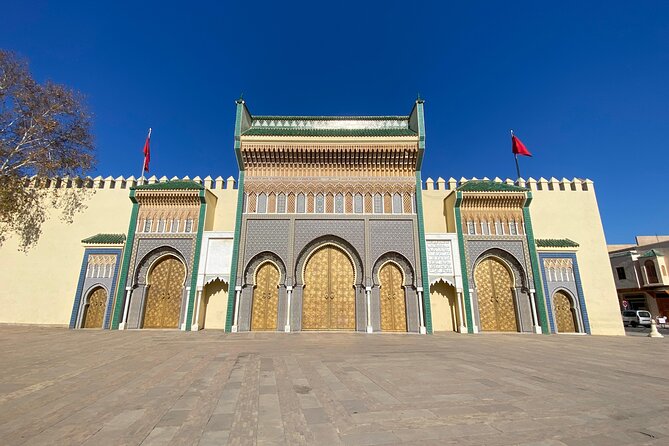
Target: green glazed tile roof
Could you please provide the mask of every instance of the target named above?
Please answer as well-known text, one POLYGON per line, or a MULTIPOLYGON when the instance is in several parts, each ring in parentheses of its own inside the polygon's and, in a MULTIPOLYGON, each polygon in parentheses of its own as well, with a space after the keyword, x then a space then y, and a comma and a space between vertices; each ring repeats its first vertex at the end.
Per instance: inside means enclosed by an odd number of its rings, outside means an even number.
POLYGON ((321 121, 334 121, 357 120, 375 121, 384 120, 392 120, 407 121, 410 116, 290 116, 254 115, 252 120, 268 120, 295 121, 308 120, 312 121, 316 120, 321 121))
POLYGON ((203 189, 203 186, 193 181, 174 180, 176 181, 172 181, 160 182, 152 184, 146 184, 133 187, 132 189, 139 190, 199 190, 203 189))
POLYGON ((654 249, 652 249, 649 251, 638 257, 642 258, 651 257, 663 257, 663 254, 662 254, 658 251, 654 249))
POLYGON ((537 247, 544 248, 568 248, 579 247, 579 244, 569 239, 537 239, 535 240, 537 247))
POLYGON ((282 128, 252 127, 243 133, 244 136, 337 136, 347 137, 378 136, 418 136, 412 130, 403 128, 391 129, 322 129, 300 128, 282 128))
POLYGON ((523 192, 528 190, 526 188, 488 180, 470 180, 456 189, 460 191, 471 192, 523 192))
POLYGON ((124 243, 126 237, 125 234, 108 234, 100 233, 82 240, 82 243, 89 244, 120 244, 124 243))

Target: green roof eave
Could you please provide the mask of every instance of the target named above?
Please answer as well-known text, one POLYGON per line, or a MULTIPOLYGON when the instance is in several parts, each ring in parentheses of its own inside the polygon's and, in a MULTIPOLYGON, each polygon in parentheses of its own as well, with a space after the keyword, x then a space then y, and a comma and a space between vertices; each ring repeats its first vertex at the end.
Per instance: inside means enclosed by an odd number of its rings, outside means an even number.
POLYGON ((494 181, 480 180, 470 180, 457 188, 457 190, 467 192, 525 192, 529 190, 522 187, 494 181))
POLYGON ((579 247, 579 244, 569 239, 565 238, 566 239, 535 239, 535 244, 536 242, 537 247, 544 248, 574 248, 579 247))
POLYGON ((140 191, 141 190, 201 190, 205 188, 202 185, 193 181, 188 181, 181 180, 177 181, 171 181, 161 182, 150 184, 146 184, 133 187, 131 189, 140 191))
POLYGON ((658 257, 663 257, 663 254, 654 249, 652 249, 639 256, 639 258, 658 257))
POLYGON ((419 135, 408 129, 310 129, 288 128, 276 128, 253 127, 243 133, 242 136, 289 136, 312 137, 324 136, 347 137, 415 137, 419 135))
POLYGON ((87 244, 113 244, 115 245, 124 243, 126 238, 125 234, 110 234, 100 233, 82 240, 82 243, 87 244))

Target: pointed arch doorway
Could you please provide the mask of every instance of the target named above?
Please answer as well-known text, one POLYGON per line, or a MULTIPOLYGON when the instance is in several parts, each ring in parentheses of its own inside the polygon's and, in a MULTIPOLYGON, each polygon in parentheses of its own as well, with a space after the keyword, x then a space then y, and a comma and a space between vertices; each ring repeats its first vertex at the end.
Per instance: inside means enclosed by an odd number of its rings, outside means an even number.
POLYGON ((186 270, 182 262, 174 256, 168 255, 157 260, 148 274, 148 292, 145 305, 143 323, 143 328, 178 328, 180 320, 181 307, 186 270))
POLYGON ((478 302, 481 331, 500 331, 513 332, 518 331, 518 327, 515 304, 512 290, 514 283, 512 274, 504 263, 497 258, 492 256, 484 259, 476 266, 474 273, 478 302))
POLYGON ((251 315, 251 331, 272 331, 277 329, 278 301, 278 287, 280 279, 280 273, 277 267, 269 261, 262 264, 257 268, 255 276, 255 286, 253 294, 253 299, 251 315))
POLYGON ((98 287, 89 294, 83 315, 81 327, 84 328, 102 328, 104 316, 105 306, 107 299, 107 291, 102 287, 98 287))
POLYGON ((302 330, 355 330, 356 323, 355 316, 355 272, 353 264, 344 251, 335 245, 327 244, 315 250, 308 259, 304 271, 304 284, 302 330))
POLYGON ((405 294, 403 286, 403 274, 399 267, 393 262, 388 262, 382 266, 379 272, 380 294, 381 331, 389 332, 406 332, 407 328, 406 307, 405 294))

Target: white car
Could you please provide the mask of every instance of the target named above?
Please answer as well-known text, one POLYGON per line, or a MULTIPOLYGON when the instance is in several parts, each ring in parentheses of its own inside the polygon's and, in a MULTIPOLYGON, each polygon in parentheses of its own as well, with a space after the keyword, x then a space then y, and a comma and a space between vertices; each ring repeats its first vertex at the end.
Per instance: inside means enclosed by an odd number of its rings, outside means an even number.
POLYGON ((636 327, 640 325, 650 327, 651 323, 651 314, 646 310, 632 310, 628 311, 623 311, 622 314, 623 326, 631 325, 632 327, 636 327))

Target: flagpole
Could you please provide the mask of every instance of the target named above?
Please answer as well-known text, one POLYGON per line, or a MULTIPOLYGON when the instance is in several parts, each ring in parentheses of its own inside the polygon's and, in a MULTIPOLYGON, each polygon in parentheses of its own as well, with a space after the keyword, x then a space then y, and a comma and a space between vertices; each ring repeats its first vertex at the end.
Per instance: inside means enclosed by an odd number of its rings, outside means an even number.
MULTIPOLYGON (((520 179, 521 177, 518 160, 518 157, 516 153, 514 153, 515 162, 517 173, 517 178, 520 179)), ((510 130, 510 131, 512 138, 512 147, 513 145, 513 130, 510 130)))
MULTIPOLYGON (((139 184, 140 179, 144 178, 144 170, 146 158, 146 155, 145 155, 142 162, 141 174, 139 178, 138 179, 138 186, 139 184)), ((150 139, 152 128, 149 128, 147 139, 147 140, 150 139)))

